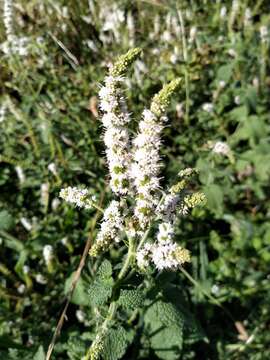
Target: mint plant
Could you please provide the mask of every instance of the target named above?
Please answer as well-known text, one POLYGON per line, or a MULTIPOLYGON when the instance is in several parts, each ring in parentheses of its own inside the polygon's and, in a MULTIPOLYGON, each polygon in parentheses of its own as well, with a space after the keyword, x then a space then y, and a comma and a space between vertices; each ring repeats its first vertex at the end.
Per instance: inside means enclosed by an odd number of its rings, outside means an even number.
POLYGON ((143 329, 141 341, 150 341, 150 346, 160 359, 177 359, 181 352, 183 335, 183 329, 186 325, 183 313, 175 302, 159 288, 157 279, 163 271, 170 273, 176 271, 191 260, 190 252, 180 244, 174 236, 179 217, 187 215, 190 209, 204 202, 205 196, 201 193, 188 190, 189 181, 196 175, 196 170, 189 168, 179 172, 179 179, 172 185, 168 187, 161 186, 160 172, 162 164, 159 152, 162 143, 161 134, 168 121, 166 111, 171 99, 177 92, 181 83, 181 79, 175 79, 163 87, 158 94, 153 97, 149 108, 143 111, 136 135, 132 139, 129 125, 133 118, 127 109, 123 88, 126 73, 131 65, 141 54, 141 49, 134 48, 119 58, 111 68, 99 92, 100 106, 104 131, 103 139, 105 144, 110 180, 110 187, 114 196, 105 210, 100 208, 95 198, 88 189, 71 187, 61 190, 60 195, 65 201, 86 209, 93 207, 102 212, 103 216, 96 239, 89 252, 90 257, 99 258, 106 254, 107 259, 103 260, 89 289, 89 295, 96 319, 96 329, 90 346, 83 358, 84 360, 109 359, 121 359, 129 345, 139 335, 134 331, 133 322, 137 323, 143 329), (124 243, 126 251, 114 266, 107 255, 112 249, 124 243), (151 331, 156 335, 150 336, 151 331))

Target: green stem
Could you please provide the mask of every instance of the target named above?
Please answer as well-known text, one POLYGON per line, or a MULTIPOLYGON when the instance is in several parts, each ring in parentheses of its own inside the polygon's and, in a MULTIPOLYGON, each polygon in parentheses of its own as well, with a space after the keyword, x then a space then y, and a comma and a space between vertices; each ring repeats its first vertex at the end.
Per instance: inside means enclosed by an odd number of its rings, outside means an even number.
MULTIPOLYGON (((135 255, 135 239, 133 238, 129 238, 129 244, 128 253, 123 266, 120 272, 119 273, 113 289, 113 293, 114 295, 114 290, 117 289, 126 275, 132 262, 135 255)), ((108 329, 108 325, 113 319, 116 313, 117 308, 117 304, 116 301, 112 301, 109 307, 109 309, 106 318, 103 323, 96 337, 96 341, 99 337, 102 337, 104 333, 105 334, 108 329)), ((87 353, 83 359, 84 360, 91 360, 93 351, 93 345, 95 345, 95 341, 94 341, 89 348, 87 353)))
POLYGON ((185 109, 185 122, 187 126, 189 123, 189 105, 190 99, 189 82, 188 63, 188 53, 186 39, 185 28, 184 19, 181 10, 179 9, 177 13, 178 13, 180 25, 182 36, 182 41, 183 57, 185 64, 184 74, 185 76, 185 92, 186 96, 185 109))
POLYGON ((129 238, 129 244, 128 253, 124 264, 117 278, 117 284, 122 281, 122 280, 125 276, 127 273, 135 255, 135 239, 133 238, 129 238))

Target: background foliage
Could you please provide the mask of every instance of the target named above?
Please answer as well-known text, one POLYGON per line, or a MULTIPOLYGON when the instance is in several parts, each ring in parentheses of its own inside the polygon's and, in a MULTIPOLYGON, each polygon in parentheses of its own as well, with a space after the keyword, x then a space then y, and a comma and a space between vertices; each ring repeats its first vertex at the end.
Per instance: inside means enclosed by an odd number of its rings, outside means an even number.
MULTIPOLYGON (((0 154, 0 235, 1 239, 0 326, 0 355, 6 359, 42 359, 59 316, 74 272, 78 265, 89 230, 94 237, 99 219, 95 212, 81 212, 57 201, 60 188, 69 185, 84 184, 93 190, 103 204, 110 196, 107 186, 106 169, 96 97, 108 64, 117 56, 133 46, 141 46, 144 52, 128 82, 127 98, 136 124, 139 113, 162 84, 178 76, 183 77, 183 86, 169 111, 170 124, 164 135, 164 179, 172 184, 180 168, 196 166, 200 171, 200 182, 209 202, 204 209, 197 209, 182 222, 178 230, 178 237, 192 253, 192 264, 188 268, 193 284, 181 274, 165 274, 157 277, 162 297, 151 305, 151 294, 122 293, 123 317, 128 318, 139 305, 146 301, 143 326, 135 321, 131 328, 116 327, 108 342, 112 355, 111 359, 122 357, 130 359, 269 359, 270 292, 269 277, 270 254, 269 195, 270 154, 269 101, 269 36, 262 37, 262 27, 270 28, 270 7, 268 1, 241 1, 234 17, 234 5, 229 1, 70 1, 22 1, 15 2, 14 23, 17 35, 27 37, 25 55, 1 53, 0 90, 1 121, 0 154), (54 249, 53 269, 48 268, 44 262, 43 249, 49 243, 54 249), (212 148, 217 141, 225 141, 231 149, 229 156, 213 153, 212 148), (195 334, 188 324, 196 324, 195 334), (155 331, 166 323, 165 331, 155 331), (169 350, 160 349, 160 343, 169 350), (120 340, 114 343, 115 335, 120 340)), ((68 316, 54 354, 55 359, 80 359, 93 337, 93 316, 97 305, 103 305, 110 295, 111 274, 98 278, 95 273, 101 262, 88 259, 68 312, 68 316), (99 296, 92 299, 93 287, 99 296), (107 284, 98 291, 101 280, 107 284)), ((0 41, 5 42, 5 30, 1 23, 0 41)), ((113 260, 121 256, 121 248, 111 254, 113 260)))

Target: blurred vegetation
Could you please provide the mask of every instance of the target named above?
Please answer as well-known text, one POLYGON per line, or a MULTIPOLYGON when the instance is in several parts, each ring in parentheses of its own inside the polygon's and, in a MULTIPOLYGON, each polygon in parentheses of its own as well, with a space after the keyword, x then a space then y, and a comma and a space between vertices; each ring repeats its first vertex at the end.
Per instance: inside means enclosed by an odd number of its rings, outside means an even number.
MULTIPOLYGON (((270 358, 270 289, 269 276, 270 256, 269 189, 270 161, 269 92, 270 6, 268 1, 257 0, 229 1, 115 1, 51 1, 19 0, 14 2, 14 27, 17 37, 25 37, 24 53, 8 53, 1 46, 0 83, 0 132, 0 239, 0 351, 1 359, 43 359, 63 306, 70 278, 78 266, 89 231, 94 235, 96 230, 92 230, 99 221, 94 212, 82 213, 58 201, 59 189, 67 185, 84 184, 95 192, 101 204, 109 198, 101 128, 98 118, 97 94, 109 63, 118 55, 135 46, 143 47, 143 57, 135 64, 135 73, 127 80, 128 90, 126 94, 136 124, 140 111, 162 84, 176 77, 183 77, 183 86, 169 112, 170 125, 166 129, 164 139, 164 178, 172 184, 180 168, 197 167, 200 172, 200 182, 209 202, 204 209, 194 209, 192 216, 183 220, 178 230, 178 237, 192 253, 192 264, 187 269, 196 285, 192 284, 180 273, 173 281, 180 286, 179 297, 188 300, 192 312, 202 328, 203 337, 184 343, 182 359, 243 359, 262 360, 270 358), (48 244, 53 247, 54 256, 52 268, 46 266, 42 249, 48 244), (216 142, 226 143, 230 150, 225 155, 214 151, 216 142)), ((68 317, 56 346, 53 359, 80 359, 91 336, 91 315, 93 311, 88 299, 88 284, 98 264, 88 259, 68 312, 68 317)), ((155 355, 136 350, 132 344, 124 358, 155 359, 155 355)), ((6 42, 5 27, 0 24, 0 43, 6 42)))

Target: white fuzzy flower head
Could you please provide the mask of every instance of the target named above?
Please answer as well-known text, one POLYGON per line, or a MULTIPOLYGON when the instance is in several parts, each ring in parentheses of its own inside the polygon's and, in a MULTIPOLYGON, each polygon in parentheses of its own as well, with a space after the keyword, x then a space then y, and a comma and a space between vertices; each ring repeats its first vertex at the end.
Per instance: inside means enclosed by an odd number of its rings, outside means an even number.
POLYGON ((190 255, 189 251, 185 249, 180 247, 175 243, 170 240, 166 240, 161 242, 154 245, 152 251, 152 260, 158 270, 162 271, 163 270, 170 270, 175 271, 180 266, 187 262, 190 262, 190 255))
POLYGON ((51 163, 48 165, 48 169, 54 176, 58 176, 57 167, 56 169, 56 165, 55 163, 51 163))
POLYGON ((159 243, 172 239, 174 234, 174 229, 171 223, 167 222, 165 222, 160 224, 159 223, 159 228, 158 232, 157 239, 159 243))
POLYGON ((23 273, 25 274, 29 274, 30 270, 30 267, 28 265, 24 265, 23 268, 23 273))
POLYGON ((56 211, 60 204, 61 203, 59 199, 58 198, 54 198, 52 201, 52 205, 51 203, 52 209, 54 211, 56 211))
POLYGON ((268 43, 269 41, 269 34, 267 26, 264 26, 264 25, 260 27, 260 36, 262 43, 268 43))
POLYGON ((178 264, 177 260, 173 258, 173 254, 176 249, 177 245, 169 240, 165 240, 167 241, 162 241, 162 243, 155 244, 152 251, 152 260, 158 270, 170 269, 174 269, 177 268, 178 264))
POLYGON ((211 103, 204 103, 202 107, 202 108, 205 112, 212 113, 214 110, 214 105, 211 103))
POLYGON ((20 219, 20 221, 23 226, 27 231, 31 231, 32 229, 32 225, 31 223, 27 218, 23 217, 20 219))
POLYGON ((136 255, 136 259, 138 267, 143 270, 144 269, 146 269, 150 264, 150 256, 152 251, 152 247, 153 245, 149 243, 146 243, 142 248, 137 251, 136 255))
POLYGON ((16 166, 15 169, 16 172, 19 180, 20 184, 23 184, 25 181, 26 180, 24 172, 21 166, 16 166))
POLYGON ((3 15, 3 21, 5 28, 7 36, 7 38, 8 38, 13 35, 13 0, 4 0, 3 15))
POLYGON ((17 290, 19 294, 23 294, 25 292, 26 288, 27 287, 23 284, 21 284, 17 289, 17 290))
POLYGON ((124 229, 123 218, 121 213, 120 204, 118 201, 113 200, 109 205, 105 211, 104 210, 103 219, 95 243, 90 250, 89 254, 94 257, 98 256, 100 252, 107 250, 112 243, 120 243, 120 237, 121 233, 124 229))
POLYGON ((92 208, 94 203, 95 203, 95 197, 90 195, 88 190, 84 188, 70 187, 66 187, 68 188, 61 189, 59 196, 67 202, 73 204, 78 207, 81 208, 90 209, 92 208))
POLYGON ((47 279, 41 274, 40 273, 36 274, 35 278, 37 283, 42 284, 40 285, 45 285, 47 283, 47 279))
POLYGON ((0 108, 0 123, 4 122, 5 118, 6 118, 7 108, 7 104, 5 103, 3 103, 0 108))
POLYGON ((220 11, 220 18, 223 19, 225 18, 227 14, 227 10, 226 6, 222 6, 221 10, 220 11))
POLYGON ((244 24, 246 27, 251 25, 252 19, 252 13, 250 8, 246 8, 245 10, 244 17, 244 24))
POLYGON ((231 150, 228 144, 224 142, 219 141, 215 143, 212 150, 214 153, 223 155, 227 156, 230 152, 231 150))
POLYGON ((86 317, 85 311, 84 313, 83 311, 79 309, 79 310, 76 311, 76 316, 79 322, 83 323, 85 321, 86 317))
POLYGON ((190 29, 189 37, 188 41, 190 42, 188 43, 193 43, 195 41, 197 34, 197 28, 194 26, 193 25, 190 29))
POLYGON ((50 263, 52 261, 54 254, 53 247, 50 245, 48 244, 43 247, 43 256, 46 264, 50 263))
POLYGON ((49 183, 45 183, 41 184, 41 200, 40 198, 41 203, 43 206, 47 206, 48 201, 49 197, 49 183))

